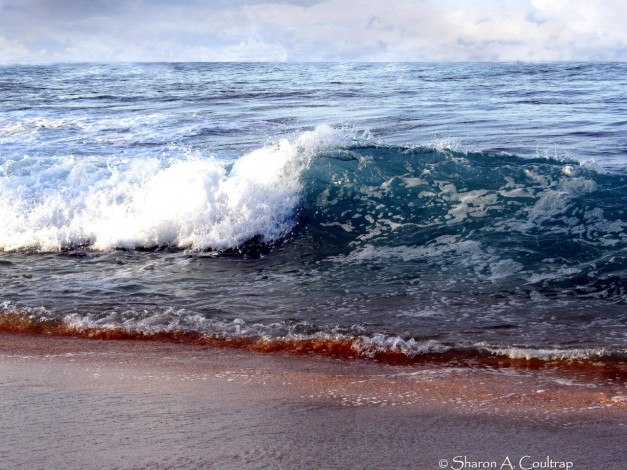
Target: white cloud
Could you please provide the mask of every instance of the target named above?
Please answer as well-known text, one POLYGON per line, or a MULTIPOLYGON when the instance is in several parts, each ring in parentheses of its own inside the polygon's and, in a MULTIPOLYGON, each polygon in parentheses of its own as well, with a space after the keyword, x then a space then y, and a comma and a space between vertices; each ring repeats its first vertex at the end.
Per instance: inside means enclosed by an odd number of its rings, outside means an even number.
POLYGON ((12 41, 0 36, 0 63, 7 63, 14 62, 25 61, 29 60, 30 54, 29 50, 21 43, 17 41, 12 41))
POLYGON ((0 10, 0 62, 29 61, 93 61, 190 60, 213 61, 228 60, 291 61, 433 61, 494 60, 498 61, 595 60, 627 60, 627 3, 622 0, 487 0, 482 3, 459 0, 340 0, 288 2, 268 1, 211 2, 164 0, 157 2, 134 0, 115 2, 89 2, 79 9, 70 7, 76 3, 66 0, 1 0, 0 10))

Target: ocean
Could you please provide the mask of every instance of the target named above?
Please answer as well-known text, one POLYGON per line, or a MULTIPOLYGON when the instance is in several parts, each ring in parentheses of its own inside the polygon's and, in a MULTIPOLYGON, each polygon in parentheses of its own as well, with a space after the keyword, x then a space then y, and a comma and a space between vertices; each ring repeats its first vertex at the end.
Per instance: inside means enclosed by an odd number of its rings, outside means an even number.
POLYGON ((600 368, 613 380, 627 373, 627 63, 282 64, 266 63, 149 63, 139 64, 0 65, 0 330, 102 338, 139 338, 330 355, 347 359, 474 365, 509 363, 600 368))

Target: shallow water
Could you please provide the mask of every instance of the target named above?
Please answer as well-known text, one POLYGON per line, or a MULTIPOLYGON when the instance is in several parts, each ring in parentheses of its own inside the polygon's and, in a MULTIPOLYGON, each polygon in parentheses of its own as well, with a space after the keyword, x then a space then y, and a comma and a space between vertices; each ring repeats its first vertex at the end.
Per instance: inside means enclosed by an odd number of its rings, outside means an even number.
POLYGON ((266 467, 275 469, 314 468, 436 468, 439 460, 462 454, 476 460, 504 460, 504 455, 517 462, 524 456, 542 462, 548 454, 555 460, 574 462, 573 468, 621 468, 626 404, 623 384, 597 384, 555 371, 539 374, 530 371, 472 370, 467 368, 418 366, 396 367, 380 363, 263 354, 152 341, 97 341, 4 333, 0 342, 0 360, 3 425, 0 429, 0 454, 6 468, 134 469, 155 467, 242 469, 266 467))

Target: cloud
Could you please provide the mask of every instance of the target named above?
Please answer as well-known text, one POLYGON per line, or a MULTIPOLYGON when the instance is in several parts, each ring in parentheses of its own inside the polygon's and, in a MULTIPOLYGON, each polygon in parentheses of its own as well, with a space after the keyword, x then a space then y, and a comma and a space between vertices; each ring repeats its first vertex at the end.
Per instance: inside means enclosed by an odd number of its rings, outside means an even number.
POLYGON ((622 0, 488 0, 479 3, 460 0, 329 0, 323 1, 227 0, 134 0, 77 2, 72 0, 0 0, 0 62, 109 61, 425 61, 478 61, 627 60, 627 4, 622 0))
POLYGON ((21 43, 17 41, 12 41, 0 36, 0 60, 6 62, 13 62, 18 61, 25 57, 29 55, 28 49, 21 43))

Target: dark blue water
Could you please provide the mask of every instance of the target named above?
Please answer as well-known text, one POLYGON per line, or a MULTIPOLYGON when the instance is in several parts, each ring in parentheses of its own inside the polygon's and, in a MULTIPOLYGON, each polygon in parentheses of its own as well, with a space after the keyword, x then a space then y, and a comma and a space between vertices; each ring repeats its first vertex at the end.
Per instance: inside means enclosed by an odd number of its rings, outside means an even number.
POLYGON ((0 68, 0 294, 5 316, 54 321, 75 329, 120 329, 146 333, 186 331, 227 338, 354 339, 355 352, 399 351, 412 355, 462 348, 526 357, 624 357, 627 345, 627 64, 481 64, 167 64, 7 66, 0 68))

